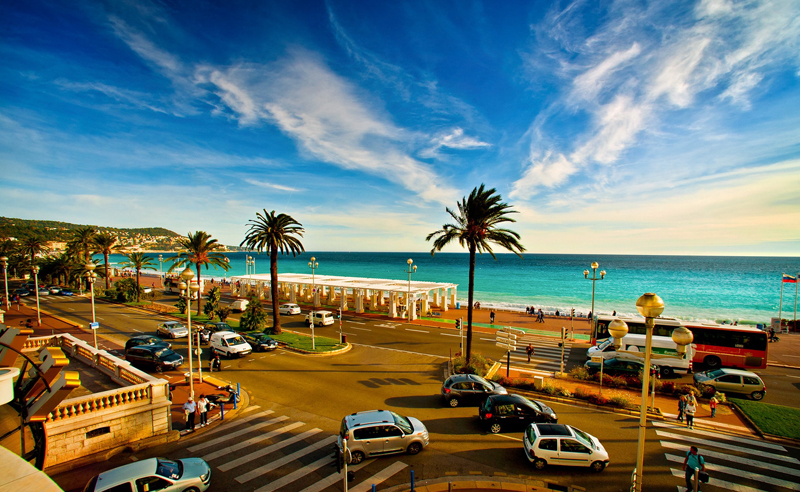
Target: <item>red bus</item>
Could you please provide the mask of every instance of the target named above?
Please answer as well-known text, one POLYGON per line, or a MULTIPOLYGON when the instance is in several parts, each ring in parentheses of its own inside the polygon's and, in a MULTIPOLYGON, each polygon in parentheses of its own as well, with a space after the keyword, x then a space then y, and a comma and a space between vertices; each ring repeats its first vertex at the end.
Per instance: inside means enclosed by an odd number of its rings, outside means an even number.
MULTIPOLYGON (((732 367, 747 369, 762 369, 767 366, 768 336, 766 332, 752 327, 693 322, 682 322, 672 318, 656 318, 653 336, 670 337, 676 326, 683 325, 693 333, 693 343, 695 347, 694 364, 704 364, 707 368, 732 367)), ((596 320, 598 341, 609 337, 608 324, 615 318, 610 316, 597 316, 596 320)), ((625 318, 630 334, 646 334, 644 318, 625 318)))

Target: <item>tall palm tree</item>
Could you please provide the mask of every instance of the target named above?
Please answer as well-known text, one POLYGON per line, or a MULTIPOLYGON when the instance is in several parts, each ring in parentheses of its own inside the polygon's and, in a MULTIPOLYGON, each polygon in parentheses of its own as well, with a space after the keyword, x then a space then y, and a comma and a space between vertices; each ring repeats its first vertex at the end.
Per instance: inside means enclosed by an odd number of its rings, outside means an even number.
POLYGON ((290 253, 294 256, 305 251, 304 247, 297 236, 302 237, 304 232, 302 225, 290 216, 283 213, 276 215, 274 211, 268 213, 265 208, 262 213, 257 213, 257 219, 249 221, 250 227, 240 246, 246 245, 248 249, 254 249, 260 252, 266 249, 270 257, 271 296, 273 309, 273 332, 277 334, 281 333, 278 305, 278 280, 277 257, 279 251, 283 254, 290 253))
MULTIPOLYGON (((187 237, 178 240, 179 244, 186 250, 167 260, 173 262, 168 271, 171 272, 176 268, 183 267, 193 263, 196 267, 197 279, 198 285, 201 285, 200 281, 201 277, 201 266, 205 265, 207 270, 210 265, 221 268, 226 271, 231 267, 225 254, 215 251, 223 247, 216 239, 211 239, 210 235, 204 231, 198 231, 193 234, 188 232, 187 237)), ((198 294, 197 305, 197 315, 199 316, 201 312, 201 296, 198 294)))
POLYGON ((442 229, 427 235, 426 241, 434 240, 431 252, 432 256, 452 241, 456 241, 463 247, 467 247, 469 251, 469 276, 466 361, 471 361, 474 277, 476 252, 480 253, 487 252, 496 260, 496 256, 492 250, 491 243, 497 244, 521 257, 525 249, 519 242, 520 236, 516 232, 496 226, 506 222, 516 222, 507 215, 515 212, 502 199, 495 189, 484 190, 484 183, 473 190, 468 198, 462 198, 457 211, 446 208, 447 213, 455 220, 455 224, 445 224, 442 229))
POLYGON ((36 262, 36 256, 44 252, 45 248, 46 240, 42 237, 33 233, 32 235, 26 237, 21 240, 18 245, 18 251, 24 256, 29 259, 29 267, 32 268, 36 262))
MULTIPOLYGON (((82 226, 72 232, 72 237, 67 243, 67 250, 73 252, 73 253, 82 255, 83 265, 88 264, 91 259, 91 255, 94 245, 94 239, 97 233, 94 227, 90 226, 82 226)), ((86 286, 87 290, 92 288, 86 278, 86 286)))
POLYGON ((124 255, 129 259, 120 265, 124 268, 133 268, 136 273, 136 282, 137 286, 136 293, 136 298, 137 304, 140 300, 140 271, 144 269, 149 269, 156 270, 153 261, 152 263, 153 258, 147 256, 142 252, 135 252, 124 255))
POLYGON ((103 254, 104 260, 105 287, 107 291, 110 287, 108 271, 109 261, 109 255, 117 251, 118 248, 117 243, 117 237, 106 231, 99 233, 94 237, 94 241, 95 250, 103 254))

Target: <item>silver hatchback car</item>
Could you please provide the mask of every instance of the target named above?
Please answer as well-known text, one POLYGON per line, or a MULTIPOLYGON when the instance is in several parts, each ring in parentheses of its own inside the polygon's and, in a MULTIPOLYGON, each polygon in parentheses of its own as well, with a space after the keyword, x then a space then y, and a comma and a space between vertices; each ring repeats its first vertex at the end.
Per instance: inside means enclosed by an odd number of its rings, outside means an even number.
POLYGON ((695 386, 709 396, 716 391, 727 393, 736 393, 748 395, 755 400, 762 400, 766 392, 766 387, 762 379, 756 374, 752 372, 743 370, 724 368, 696 373, 694 377, 695 386))
POLYGON ((374 410, 354 413, 345 417, 342 421, 337 443, 339 452, 343 452, 344 440, 346 440, 351 464, 358 464, 367 457, 406 452, 413 455, 419 453, 429 442, 429 435, 427 429, 421 421, 413 417, 404 417, 391 411, 381 410, 374 410))
POLYGON ((208 464, 201 458, 187 458, 175 460, 170 460, 162 458, 150 458, 121 466, 102 473, 91 479, 84 488, 84 492, 124 492, 145 491, 184 492, 189 490, 201 492, 209 489, 211 478, 211 470, 208 464))

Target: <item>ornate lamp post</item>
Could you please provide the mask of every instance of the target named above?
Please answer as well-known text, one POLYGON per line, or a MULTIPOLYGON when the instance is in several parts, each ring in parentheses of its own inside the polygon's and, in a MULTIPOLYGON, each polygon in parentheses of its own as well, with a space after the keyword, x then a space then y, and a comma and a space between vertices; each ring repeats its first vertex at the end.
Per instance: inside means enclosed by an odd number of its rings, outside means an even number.
POLYGON ((408 266, 407 274, 408 272, 408 286, 407 303, 408 321, 411 322, 412 320, 412 311, 413 307, 410 295, 411 285, 410 286, 411 278, 411 274, 416 273, 417 267, 415 264, 412 268, 413 260, 408 258, 407 262, 408 266))
POLYGON ((34 274, 35 280, 36 299, 37 311, 37 326, 41 326, 40 304, 39 295, 38 273, 40 270, 39 266, 33 266, 32 270, 34 274))
MULTIPOLYGON (((94 284, 98 275, 94 271, 96 267, 95 263, 89 262, 85 266, 87 281, 89 282, 89 286, 91 293, 92 319, 92 324, 96 323, 96 317, 94 297, 94 284)), ((94 347, 97 351, 98 347, 97 342, 96 328, 93 327, 92 331, 94 339, 94 347)))
POLYGON ((315 257, 311 257, 311 261, 307 264, 312 270, 312 301, 313 307, 317 307, 317 295, 315 285, 315 270, 320 265, 315 261, 315 257))
POLYGON ((590 321, 591 325, 591 339, 592 343, 594 343, 596 336, 594 319, 595 315, 594 305, 595 293, 595 281, 603 279, 606 273, 604 270, 600 272, 600 278, 597 277, 597 269, 600 265, 596 262, 591 263, 592 273, 592 278, 589 277, 589 270, 584 270, 584 274, 585 278, 592 281, 592 290, 591 313, 592 317, 590 321))
POLYGON ((163 290, 164 284, 164 279, 162 267, 163 255, 159 253, 158 259, 159 257, 159 274, 161 282, 161 286, 163 290))
POLYGON ((2 265, 4 275, 5 293, 5 297, 6 311, 10 311, 9 296, 7 274, 8 258, 5 256, 0 257, 0 265, 2 265))
POLYGON ((190 395, 194 399, 193 382, 193 364, 192 341, 191 318, 191 311, 192 291, 195 291, 199 290, 199 286, 193 285, 191 283, 195 273, 188 267, 181 272, 180 276, 182 280, 179 287, 183 291, 187 301, 187 308, 188 342, 189 373, 190 395), (197 289, 193 289, 193 287, 197 287, 197 289))

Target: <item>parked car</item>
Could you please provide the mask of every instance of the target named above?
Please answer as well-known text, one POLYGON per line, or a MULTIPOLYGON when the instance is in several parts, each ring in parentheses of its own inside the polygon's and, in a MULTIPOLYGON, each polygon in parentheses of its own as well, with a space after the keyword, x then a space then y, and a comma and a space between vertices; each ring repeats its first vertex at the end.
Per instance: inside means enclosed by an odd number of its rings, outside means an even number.
MULTIPOLYGON (((603 366, 603 373, 612 376, 637 376, 643 369, 644 363, 639 361, 619 358, 606 359, 603 366)), ((583 365, 590 374, 595 374, 600 372, 600 363, 588 361, 583 365)), ((651 364, 652 374, 656 374, 660 378, 660 372, 657 366, 651 364)))
POLYGON ((188 337, 188 330, 185 326, 180 323, 176 321, 165 321, 167 322, 160 323, 157 328, 157 334, 162 335, 169 338, 175 339, 177 338, 188 337))
POLYGON ((305 316, 305 320, 307 326, 310 322, 312 319, 315 326, 324 326, 333 324, 334 322, 333 314, 329 311, 314 311, 305 316))
POLYGON ((118 467, 102 473, 92 478, 84 488, 84 492, 125 491, 183 491, 190 490, 202 492, 208 489, 211 479, 211 470, 208 464, 201 458, 186 458, 175 460, 168 460, 164 458, 150 458, 141 460, 118 467))
POLYGON ((161 347, 170 349, 172 348, 172 344, 163 340, 157 336, 149 335, 137 335, 130 338, 126 343, 125 348, 126 354, 130 348, 143 345, 153 345, 161 347))
POLYGON ((74 295, 72 291, 71 290, 62 288, 60 292, 60 295, 65 296, 72 296, 74 295))
POLYGON ((251 353, 252 349, 251 345, 246 342, 242 336, 237 333, 230 331, 222 331, 212 334, 211 339, 209 344, 212 351, 228 357, 243 357, 251 353))
POLYGON ((503 395, 507 394, 506 389, 497 383, 486 380, 479 376, 471 374, 454 374, 444 381, 441 388, 441 394, 446 403, 452 407, 456 407, 462 404, 482 404, 490 395, 503 395))
POLYGON ((28 289, 24 288, 18 288, 14 290, 14 294, 23 297, 29 296, 31 293, 28 289))
POLYGON ((586 466, 597 472, 601 471, 609 464, 609 456, 604 447, 597 438, 569 425, 559 424, 531 424, 524 434, 523 439, 523 444, 526 456, 536 469, 540 470, 549 464, 572 466, 586 466))
POLYGON ((299 305, 295 304, 287 303, 288 304, 283 304, 279 306, 279 313, 289 315, 301 314, 301 309, 299 305))
POLYGON ((174 369, 183 364, 183 357, 170 349, 162 346, 152 345, 139 345, 128 350, 125 357, 132 365, 146 369, 153 369, 157 372, 174 369))
POLYGON ((523 429, 532 423, 557 423, 558 418, 555 412, 542 402, 529 400, 519 395, 508 394, 491 396, 487 398, 483 405, 479 407, 479 418, 483 426, 493 433, 498 433, 505 430, 523 429))
POLYGON ((230 305, 230 309, 235 312, 243 312, 247 307, 249 303, 250 302, 246 299, 238 299, 233 301, 230 305))
POLYGON ((44 287, 40 287, 38 290, 39 297, 40 296, 50 295, 50 290, 44 287))
POLYGON ((762 379, 755 373, 748 371, 736 369, 721 368, 719 369, 695 373, 694 378, 695 385, 705 394, 709 396, 717 391, 725 393, 735 393, 748 395, 755 400, 762 400, 766 392, 766 386, 762 379))
POLYGON ((55 295, 60 293, 61 291, 61 287, 56 285, 52 285, 48 287, 48 289, 50 294, 54 294, 55 295))
POLYGON ((354 413, 343 418, 337 442, 339 452, 343 452, 343 440, 347 440, 347 447, 350 452, 352 464, 358 464, 366 458, 374 456, 406 452, 413 455, 419 453, 429 442, 429 434, 424 424, 419 420, 413 417, 405 417, 391 411, 383 410, 373 410, 354 413))
POLYGON ((241 332, 239 333, 250 346, 257 351, 264 351, 275 350, 278 346, 278 342, 263 332, 241 332))

